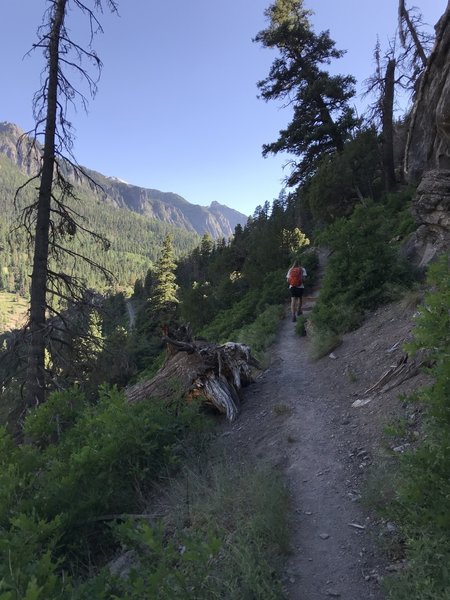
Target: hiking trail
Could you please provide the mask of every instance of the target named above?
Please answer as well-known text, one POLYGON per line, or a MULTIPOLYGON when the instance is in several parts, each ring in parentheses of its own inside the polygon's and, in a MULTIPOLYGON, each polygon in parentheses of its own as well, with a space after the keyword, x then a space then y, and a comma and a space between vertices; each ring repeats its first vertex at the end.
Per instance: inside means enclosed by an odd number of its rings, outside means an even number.
MULTIPOLYGON (((270 350, 270 363, 253 384, 243 390, 243 400, 239 417, 233 424, 223 424, 223 442, 240 455, 252 457, 257 463, 268 464, 281 473, 291 497, 289 524, 291 540, 291 554, 287 557, 283 576, 283 587, 288 600, 317 600, 332 597, 348 600, 384 600, 381 580, 389 572, 402 568, 400 563, 390 564, 377 541, 392 534, 392 524, 376 521, 360 502, 368 467, 377 460, 385 422, 408 409, 397 399, 398 393, 407 392, 419 383, 420 376, 410 380, 395 389, 380 395, 361 408, 353 408, 352 404, 370 384, 376 382, 390 364, 401 356, 401 343, 411 334, 414 308, 407 309, 399 302, 376 310, 358 330, 344 336, 343 344, 331 354, 315 362, 308 357, 310 339, 297 335, 286 305, 286 315, 281 323, 276 342, 270 350)), ((310 311, 318 295, 317 291, 304 299, 304 315, 310 311)), ((416 416, 412 412, 407 417, 413 428, 416 416)))

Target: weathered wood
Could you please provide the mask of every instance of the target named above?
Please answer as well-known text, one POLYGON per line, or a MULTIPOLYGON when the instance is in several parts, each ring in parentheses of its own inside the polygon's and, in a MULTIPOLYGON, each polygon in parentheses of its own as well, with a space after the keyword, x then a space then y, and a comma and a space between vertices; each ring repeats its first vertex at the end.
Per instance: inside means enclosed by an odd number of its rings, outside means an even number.
POLYGON ((220 346, 203 341, 184 341, 176 340, 166 335, 163 339, 168 344, 168 352, 165 364, 151 380, 141 382, 126 389, 127 402, 136 403, 150 398, 169 400, 176 396, 190 399, 200 396, 204 402, 213 406, 221 413, 225 414, 228 420, 232 421, 238 416, 240 401, 239 390, 253 381, 258 364, 251 354, 250 349, 247 345, 229 342, 220 346))
POLYGON ((352 407, 358 408, 367 404, 373 400, 377 395, 385 393, 409 379, 417 375, 420 371, 422 367, 429 364, 425 352, 419 352, 412 358, 404 353, 399 359, 396 364, 391 366, 371 387, 364 391, 361 398, 352 403, 352 407))

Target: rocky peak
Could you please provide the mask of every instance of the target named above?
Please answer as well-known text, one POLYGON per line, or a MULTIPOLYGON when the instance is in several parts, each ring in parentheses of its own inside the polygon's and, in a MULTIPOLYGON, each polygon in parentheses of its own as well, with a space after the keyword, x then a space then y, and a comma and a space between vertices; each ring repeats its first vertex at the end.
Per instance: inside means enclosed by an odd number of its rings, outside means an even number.
POLYGON ((0 153, 4 154, 23 171, 28 175, 34 174, 38 171, 39 165, 39 154, 31 147, 29 138, 25 136, 23 131, 17 125, 6 122, 0 122, 0 153))
MULTIPOLYGON (((76 185, 84 188, 88 193, 92 193, 93 199, 103 201, 111 205, 131 210, 151 219, 156 219, 201 235, 208 232, 214 239, 231 237, 237 224, 245 224, 247 217, 238 211, 213 201, 209 207, 192 204, 178 194, 135 186, 115 177, 107 177, 83 166, 82 171, 90 177, 86 178, 68 162, 63 166, 67 178, 76 185), (101 192, 92 186, 92 181, 96 181, 101 187, 101 192)), ((7 122, 0 122, 0 154, 6 155, 14 165, 29 176, 36 174, 40 166, 39 144, 30 140, 18 126, 7 122)), ((0 176, 0 187, 2 182, 0 176)))

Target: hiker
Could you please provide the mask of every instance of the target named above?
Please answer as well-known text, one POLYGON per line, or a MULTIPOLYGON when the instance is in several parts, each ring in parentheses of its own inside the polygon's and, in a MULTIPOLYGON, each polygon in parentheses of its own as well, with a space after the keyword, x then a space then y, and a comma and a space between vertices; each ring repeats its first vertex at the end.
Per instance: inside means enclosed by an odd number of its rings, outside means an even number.
POLYGON ((292 321, 296 323, 297 315, 302 315, 302 304, 304 288, 304 281, 307 276, 306 268, 302 267, 299 260, 295 260, 292 266, 289 270, 286 276, 289 286, 291 294, 291 309, 292 321))

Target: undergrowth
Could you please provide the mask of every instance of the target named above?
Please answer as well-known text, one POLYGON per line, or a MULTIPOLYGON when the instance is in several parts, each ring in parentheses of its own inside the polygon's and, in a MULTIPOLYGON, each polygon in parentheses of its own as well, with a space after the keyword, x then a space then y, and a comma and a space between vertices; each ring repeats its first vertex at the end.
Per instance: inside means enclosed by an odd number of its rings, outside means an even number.
POLYGON ((108 515, 139 511, 144 497, 161 475, 177 468, 183 458, 183 445, 203 431, 205 424, 196 407, 178 406, 169 409, 161 403, 148 402, 130 406, 116 389, 102 388, 99 403, 91 406, 77 389, 53 394, 49 400, 28 415, 24 431, 27 442, 18 446, 4 428, 0 429, 0 599, 5 600, 20 598, 48 600, 59 597, 68 586, 68 573, 86 575, 109 555, 114 546, 108 515))
POLYGON ((84 588, 78 598, 89 599, 92 588, 108 589, 107 595, 95 598, 126 598, 130 600, 208 600, 212 598, 226 598, 230 600, 281 600, 283 596, 274 568, 274 558, 287 551, 287 528, 285 518, 287 511, 287 494, 278 476, 269 470, 254 469, 249 466, 239 467, 234 461, 224 457, 211 463, 186 468, 181 477, 171 481, 159 507, 167 516, 153 521, 130 521, 117 526, 114 531, 123 544, 123 549, 136 558, 126 577, 113 577, 106 571, 84 588))
POLYGON ((269 307, 282 303, 286 299, 285 270, 267 274, 262 280, 260 287, 246 292, 243 297, 230 308, 222 311, 206 326, 199 333, 199 335, 215 342, 225 342, 231 340, 234 333, 251 324, 269 307))
POLYGON ((78 389, 53 394, 46 403, 28 414, 24 430, 26 442, 19 446, 3 427, 0 431, 0 600, 141 600, 158 598, 170 600, 208 600, 212 598, 277 600, 283 598, 276 574, 277 561, 287 545, 285 518, 287 511, 287 493, 276 474, 223 458, 208 460, 210 444, 210 421, 199 412, 198 406, 174 401, 170 406, 154 400, 130 406, 116 389, 103 387, 100 391, 100 401, 91 405, 78 389), (126 577, 116 576, 110 564, 113 556, 133 556, 126 577), (148 516, 149 495, 161 499, 157 517, 148 516))
POLYGON ((382 204, 368 203, 356 207, 350 218, 343 218, 336 221, 319 236, 319 242, 329 248, 332 253, 323 280, 320 296, 312 312, 313 336, 318 339, 313 344, 316 358, 324 355, 337 342, 340 335, 360 325, 366 312, 395 297, 413 283, 415 275, 404 261, 399 260, 397 249, 398 238, 408 230, 406 212, 398 209, 397 204, 406 200, 402 196, 399 201, 396 196, 392 196, 382 204))
POLYGON ((387 491, 386 485, 380 487, 380 491, 374 502, 384 517, 396 522, 399 529, 397 539, 401 543, 408 566, 402 573, 386 580, 389 600, 450 600, 450 514, 449 509, 450 487, 450 349, 450 278, 449 257, 445 256, 429 269, 428 283, 431 290, 420 307, 414 334, 414 341, 406 348, 412 353, 420 350, 427 352, 429 371, 433 378, 433 384, 419 391, 411 401, 419 401, 425 408, 424 435, 414 450, 407 451, 395 459, 391 458, 390 471, 394 469, 395 487, 387 491))
POLYGON ((235 331, 230 334, 230 339, 249 345, 255 357, 262 361, 264 352, 275 340, 279 325, 280 320, 283 316, 285 311, 284 304, 268 306, 262 313, 257 316, 253 323, 246 325, 240 329, 235 331))

